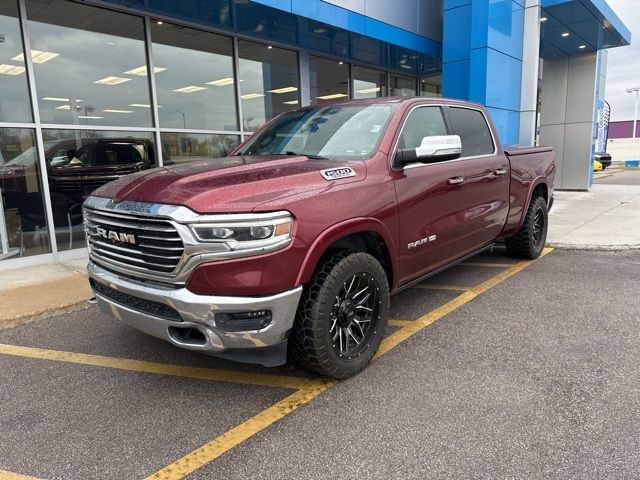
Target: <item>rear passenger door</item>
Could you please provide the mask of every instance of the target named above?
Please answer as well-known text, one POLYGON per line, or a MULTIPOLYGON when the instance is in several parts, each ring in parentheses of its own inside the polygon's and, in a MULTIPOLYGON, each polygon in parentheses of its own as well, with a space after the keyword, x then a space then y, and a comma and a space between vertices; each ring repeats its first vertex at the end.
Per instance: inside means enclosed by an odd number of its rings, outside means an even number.
POLYGON ((462 158, 450 163, 449 176, 456 179, 456 203, 458 207, 457 219, 451 226, 453 239, 450 247, 454 256, 458 257, 470 252, 496 239, 502 230, 508 214, 508 201, 510 172, 508 160, 493 137, 491 128, 483 111, 472 107, 450 106, 445 109, 451 125, 452 133, 460 136, 462 143, 462 158))

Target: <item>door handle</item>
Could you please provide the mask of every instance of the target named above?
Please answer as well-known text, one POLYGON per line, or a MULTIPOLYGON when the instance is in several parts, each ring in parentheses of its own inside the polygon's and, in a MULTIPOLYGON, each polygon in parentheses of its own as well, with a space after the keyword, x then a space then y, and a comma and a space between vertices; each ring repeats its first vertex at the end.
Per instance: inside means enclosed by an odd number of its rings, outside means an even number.
POLYGON ((453 177, 448 179, 448 184, 452 185, 456 185, 464 183, 465 180, 464 177, 453 177))
POLYGON ((496 169, 494 172, 495 175, 497 176, 501 176, 506 174, 507 172, 507 168, 505 167, 501 167, 503 168, 496 169))

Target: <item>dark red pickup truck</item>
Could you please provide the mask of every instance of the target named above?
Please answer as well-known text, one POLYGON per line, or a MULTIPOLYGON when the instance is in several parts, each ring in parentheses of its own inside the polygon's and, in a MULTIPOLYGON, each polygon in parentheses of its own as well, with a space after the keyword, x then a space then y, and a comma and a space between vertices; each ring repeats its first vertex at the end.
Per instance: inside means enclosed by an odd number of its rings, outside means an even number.
POLYGON ((548 207, 552 204, 555 167, 554 152, 549 147, 503 149, 484 107, 451 99, 387 98, 314 106, 283 114, 262 127, 228 157, 211 161, 155 169, 133 174, 98 189, 83 205, 90 255, 89 278, 101 308, 124 323, 185 348, 243 361, 274 365, 285 363, 288 351, 296 361, 324 375, 345 379, 366 367, 381 342, 389 314, 390 295, 504 239, 510 254, 531 259, 540 255, 546 239, 548 207))

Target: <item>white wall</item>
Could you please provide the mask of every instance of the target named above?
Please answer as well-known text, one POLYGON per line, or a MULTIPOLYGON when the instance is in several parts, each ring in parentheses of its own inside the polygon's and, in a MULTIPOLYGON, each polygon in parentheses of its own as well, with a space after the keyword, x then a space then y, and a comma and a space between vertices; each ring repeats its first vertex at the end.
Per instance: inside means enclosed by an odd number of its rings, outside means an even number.
POLYGON ((630 139, 609 139, 607 143, 607 153, 611 154, 613 162, 622 162, 625 160, 636 159, 640 159, 640 138, 635 139, 635 149, 633 139, 629 138, 630 139))

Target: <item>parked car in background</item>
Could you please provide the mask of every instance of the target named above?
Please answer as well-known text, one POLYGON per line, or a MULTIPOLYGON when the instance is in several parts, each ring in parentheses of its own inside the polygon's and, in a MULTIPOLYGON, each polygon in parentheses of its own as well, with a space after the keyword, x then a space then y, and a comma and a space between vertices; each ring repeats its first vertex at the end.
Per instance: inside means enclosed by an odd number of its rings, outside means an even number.
POLYGON ((601 171, 612 165, 612 158, 610 154, 605 152, 601 152, 603 153, 595 153, 594 156, 594 163, 596 162, 600 163, 601 167, 601 171))
POLYGON ((547 212, 552 203, 556 163, 551 147, 502 147, 485 107, 472 103, 438 98, 379 98, 308 107, 285 113, 263 126, 226 158, 135 173, 99 188, 83 205, 90 252, 89 279, 101 309, 125 323, 183 348, 270 366, 285 363, 288 350, 297 362, 323 375, 344 379, 364 369, 379 347, 389 318, 390 295, 504 240, 511 256, 534 259, 542 253, 547 233, 547 212))

